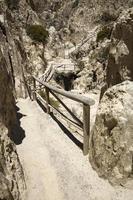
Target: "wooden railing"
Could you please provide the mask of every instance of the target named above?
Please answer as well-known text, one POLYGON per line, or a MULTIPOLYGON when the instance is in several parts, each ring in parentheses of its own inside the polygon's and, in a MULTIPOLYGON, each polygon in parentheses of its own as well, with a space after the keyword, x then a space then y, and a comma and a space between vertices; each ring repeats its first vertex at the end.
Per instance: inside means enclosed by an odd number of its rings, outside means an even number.
POLYGON ((90 98, 86 97, 82 95, 71 93, 73 92, 63 90, 53 86, 45 82, 40 81, 39 79, 33 76, 33 89, 32 91, 33 95, 33 99, 36 100, 40 99, 42 103, 46 106, 47 113, 50 114, 51 108, 56 110, 59 114, 61 114, 63 118, 64 118, 71 123, 83 131, 83 154, 86 155, 88 154, 89 149, 89 145, 90 127, 90 106, 93 105, 94 105, 95 101, 90 98), (56 94, 58 94, 68 98, 72 100, 83 104, 83 122, 70 110, 56 94), (70 119, 70 118, 65 116, 60 110, 56 108, 50 103, 50 99, 49 94, 52 94, 61 105, 67 110, 74 120, 70 119), (39 93, 37 87, 37 83, 45 88, 45 99, 42 98, 39 93))

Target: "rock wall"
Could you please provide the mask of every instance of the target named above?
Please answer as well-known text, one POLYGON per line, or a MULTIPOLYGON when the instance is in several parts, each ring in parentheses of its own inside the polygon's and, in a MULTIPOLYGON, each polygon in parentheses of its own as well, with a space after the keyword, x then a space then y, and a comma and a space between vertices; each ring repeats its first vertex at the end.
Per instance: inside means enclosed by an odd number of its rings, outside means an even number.
POLYGON ((133 178, 133 82, 129 81, 126 81, 113 87, 107 90, 102 99, 97 113, 96 122, 92 134, 90 150, 90 160, 94 168, 98 173, 100 177, 106 178, 111 182, 115 184, 124 184, 129 180, 133 178))
MULTIPOLYGON (((15 76, 15 83, 18 96, 27 96, 26 91, 23 85, 24 80, 23 76, 24 74, 29 78, 31 73, 38 76, 45 72, 47 64, 45 57, 50 61, 57 57, 63 57, 62 52, 64 52, 64 48, 68 48, 70 51, 84 41, 86 41, 85 44, 77 49, 76 56, 71 56, 71 59, 74 60, 77 68, 81 73, 78 74, 79 79, 75 83, 75 89, 80 87, 87 91, 98 86, 102 86, 106 81, 106 71, 107 73, 107 81, 110 85, 110 74, 113 65, 115 69, 116 64, 110 55, 110 57, 107 68, 107 64, 111 41, 105 41, 97 43, 96 38, 101 26, 108 25, 112 27, 121 12, 132 6, 132 0, 125 1, 123 0, 116 1, 92 0, 87 1, 81 0, 66 1, 62 0, 51 1, 24 0, 20 1, 16 1, 17 3, 11 1, 10 5, 3 3, 0 10, 1 15, 0 19, 2 26, 4 26, 5 31, 10 50, 9 52, 15 76), (49 30, 50 36, 46 49, 40 44, 36 44, 26 35, 26 27, 32 24, 41 24, 49 30), (102 8, 104 3, 104 9, 102 8), (91 37, 91 39, 87 38, 91 37)), ((117 41, 116 46, 120 46, 117 41)))
MULTIPOLYGON (((18 123, 15 110, 15 105, 14 94, 19 97, 26 97, 26 89, 24 86, 24 75, 28 80, 32 74, 38 76, 45 72, 46 66, 45 56, 47 53, 49 60, 62 55, 65 46, 70 46, 69 50, 78 47, 75 54, 71 54, 71 58, 77 67, 77 78, 74 84, 76 89, 83 89, 85 92, 98 86, 102 87, 103 82, 110 86, 128 79, 132 80, 133 72, 132 62, 133 52, 132 46, 133 26, 132 28, 133 12, 132 10, 121 12, 133 6, 132 0, 124 1, 126 0, 99 0, 75 0, 71 1, 59 0, 22 0, 20 1, 0 1, 0 92, 1 96, 0 101, 0 153, 0 171, 1 175, 0 186, 0 198, 15 199, 21 199, 20 194, 24 187, 23 172, 16 152, 14 143, 12 141, 18 133, 18 123), (40 24, 49 29, 50 35, 49 42, 45 50, 42 44, 36 43, 27 36, 26 31, 26 27, 33 24, 40 24), (102 41, 97 41, 98 34, 103 26, 109 26, 113 31, 110 37, 105 37, 102 41)), ((126 90, 117 87, 109 90, 105 95, 101 103, 92 137, 92 144, 91 160, 99 174, 109 179, 114 182, 120 182, 127 179, 131 174, 131 157, 132 145, 130 151, 126 145, 132 138, 130 130, 126 132, 123 128, 124 124, 120 117, 124 115, 132 129, 132 125, 130 119, 124 112, 129 106, 132 101, 131 90, 128 88, 131 83, 127 83, 126 90), (109 115, 117 104, 119 104, 121 113, 120 116, 115 116, 109 115), (118 142, 124 138, 128 140, 124 143, 124 147, 118 142), (131 100, 125 105, 127 96, 131 100), (114 147, 114 141, 119 144, 114 147), (130 164, 126 166, 127 161, 126 156, 130 164), (124 134, 130 135, 126 137, 124 134)))
MULTIPOLYGON (((7 22, 5 6, 4 2, 1 2, 0 7, 0 199, 13 200, 18 200, 22 199, 23 193, 25 188, 25 184, 23 170, 17 154, 15 145, 20 137, 24 137, 24 132, 21 128, 17 117, 15 101, 14 97, 16 93, 15 84, 18 74, 21 81, 22 75, 21 77, 22 72, 19 60, 18 51, 15 45, 14 38, 10 29, 10 21, 7 22)), ((11 15, 9 20, 12 20, 11 15)))
POLYGON ((15 145, 13 141, 10 139, 13 139, 13 135, 16 134, 20 134, 19 130, 19 126, 16 113, 15 100, 12 93, 13 89, 13 86, 10 74, 9 73, 7 63, 5 59, 1 50, 0 51, 0 178, 0 199, 13 200, 20 200, 24 191, 25 185, 24 176, 22 168, 17 154, 15 145))
POLYGON ((36 12, 32 10, 32 8, 27 4, 28 3, 24 0, 20 1, 10 1, 9 0, 10 4, 4 3, 7 1, 2 1, 0 5, 0 23, 1 35, 3 39, 3 40, 0 41, 2 47, 5 51, 4 55, 10 66, 10 70, 12 74, 12 77, 14 77, 14 83, 16 91, 16 96, 21 97, 25 97, 27 96, 27 92, 26 87, 24 83, 25 81, 24 77, 28 80, 32 73, 33 74, 37 76, 38 76, 44 72, 46 68, 46 62, 44 56, 44 46, 40 43, 36 43, 28 37, 27 32, 26 34, 27 26, 35 24, 42 24, 36 12))
POLYGON ((121 82, 125 80, 133 80, 133 45, 132 47, 133 39, 133 9, 129 9, 128 11, 124 11, 121 15, 116 23, 115 22, 114 28, 112 34, 112 43, 110 49, 108 64, 107 69, 107 82, 108 86, 114 85, 121 82))

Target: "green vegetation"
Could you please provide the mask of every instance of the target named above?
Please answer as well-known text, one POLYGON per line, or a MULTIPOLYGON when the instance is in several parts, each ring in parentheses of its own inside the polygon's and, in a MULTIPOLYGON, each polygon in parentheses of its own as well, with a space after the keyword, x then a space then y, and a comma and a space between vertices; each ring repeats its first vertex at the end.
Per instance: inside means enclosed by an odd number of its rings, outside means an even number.
POLYGON ((27 35, 33 40, 36 42, 42 43, 45 44, 47 43, 47 38, 48 40, 49 34, 48 32, 43 26, 39 25, 30 25, 29 27, 28 25, 26 32, 27 30, 27 35))
POLYGON ((108 22, 115 21, 116 20, 118 16, 115 14, 111 13, 108 11, 104 11, 101 17, 101 21, 108 22))
POLYGON ((12 10, 17 9, 18 9, 19 1, 21 0, 5 0, 5 2, 8 8, 12 10))
POLYGON ((72 8, 76 8, 78 6, 79 2, 79 0, 75 0, 73 3, 72 8))
POLYGON ((33 10, 35 10, 35 5, 33 0, 28 0, 30 1, 26 0, 26 2, 30 5, 33 10))
POLYGON ((106 26, 105 26, 98 32, 97 37, 97 42, 105 40, 103 39, 105 38, 110 39, 112 31, 112 27, 106 26))
POLYGON ((105 46, 107 47, 102 48, 98 53, 96 57, 97 61, 101 62, 99 63, 103 63, 108 59, 109 53, 109 46, 105 46))
POLYGON ((81 59, 78 64, 78 67, 81 72, 85 67, 85 65, 83 61, 81 59))
MULTIPOLYGON (((57 109, 59 108, 60 104, 58 101, 51 97, 49 98, 50 100, 50 104, 57 109)), ((45 94, 44 90, 40 90, 39 93, 39 94, 42 98, 46 100, 46 92, 45 94)))

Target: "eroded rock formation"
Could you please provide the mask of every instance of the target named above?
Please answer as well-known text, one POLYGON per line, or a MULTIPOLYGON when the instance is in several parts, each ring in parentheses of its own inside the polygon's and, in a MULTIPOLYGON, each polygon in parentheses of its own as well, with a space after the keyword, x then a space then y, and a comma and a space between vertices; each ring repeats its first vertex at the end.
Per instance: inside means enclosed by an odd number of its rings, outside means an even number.
MULTIPOLYGON (((62 0, 41 0, 1 1, 0 2, 0 199, 18 200, 22 198, 20 194, 24 188, 24 180, 23 173, 16 150, 14 143, 18 143, 18 137, 21 133, 16 114, 14 96, 21 97, 27 97, 27 91, 24 84, 25 78, 29 79, 32 74, 38 76, 44 73, 47 63, 45 57, 50 61, 57 57, 63 57, 65 47, 69 53, 70 58, 74 61, 78 71, 77 78, 74 83, 75 89, 82 89, 86 92, 91 89, 95 88, 107 83, 110 86, 128 79, 133 80, 133 69, 132 64, 133 50, 132 46, 133 38, 133 13, 132 9, 122 12, 123 10, 128 9, 133 6, 132 0, 120 0, 116 1, 94 0, 87 1, 81 0, 68 1, 62 0), (37 24, 41 25, 49 30, 50 35, 48 43, 45 49, 41 43, 36 43, 26 34, 27 26, 37 24), (109 34, 105 35, 105 30, 100 27, 111 27, 109 34), (98 33, 104 34, 102 40, 98 38, 98 33)), ((92 143, 91 160, 96 169, 101 176, 107 177, 114 182, 122 182, 132 175, 132 137, 131 133, 132 129, 132 103, 133 99, 132 88, 133 86, 131 82, 126 82, 107 91, 100 105, 96 122, 92 137, 92 143)))
POLYGON ((23 191, 25 186, 24 177, 23 171, 17 154, 15 145, 13 141, 10 139, 13 139, 13 135, 16 134, 20 134, 20 129, 16 129, 19 127, 16 113, 15 100, 13 96, 13 86, 6 61, 1 51, 0 52, 0 199, 13 200, 17 200, 21 199, 23 191))
POLYGON ((130 10, 126 11, 123 12, 118 20, 115 25, 112 34, 112 43, 110 49, 109 59, 107 69, 107 82, 109 86, 114 85, 121 82, 125 80, 133 80, 133 45, 132 47, 133 39, 133 9, 128 9, 130 10))

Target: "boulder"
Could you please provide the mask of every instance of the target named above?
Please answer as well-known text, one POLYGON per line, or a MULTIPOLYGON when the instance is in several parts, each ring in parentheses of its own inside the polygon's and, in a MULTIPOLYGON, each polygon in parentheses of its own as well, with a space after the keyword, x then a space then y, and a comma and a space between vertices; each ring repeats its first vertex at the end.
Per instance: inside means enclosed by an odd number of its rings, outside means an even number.
POLYGON ((92 131, 90 142, 90 151, 89 155, 91 164, 101 177, 108 179, 111 183, 118 184, 123 184, 127 182, 131 178, 133 178, 133 81, 126 81, 122 83, 114 86, 107 90, 102 99, 99 106, 94 127, 92 131))

